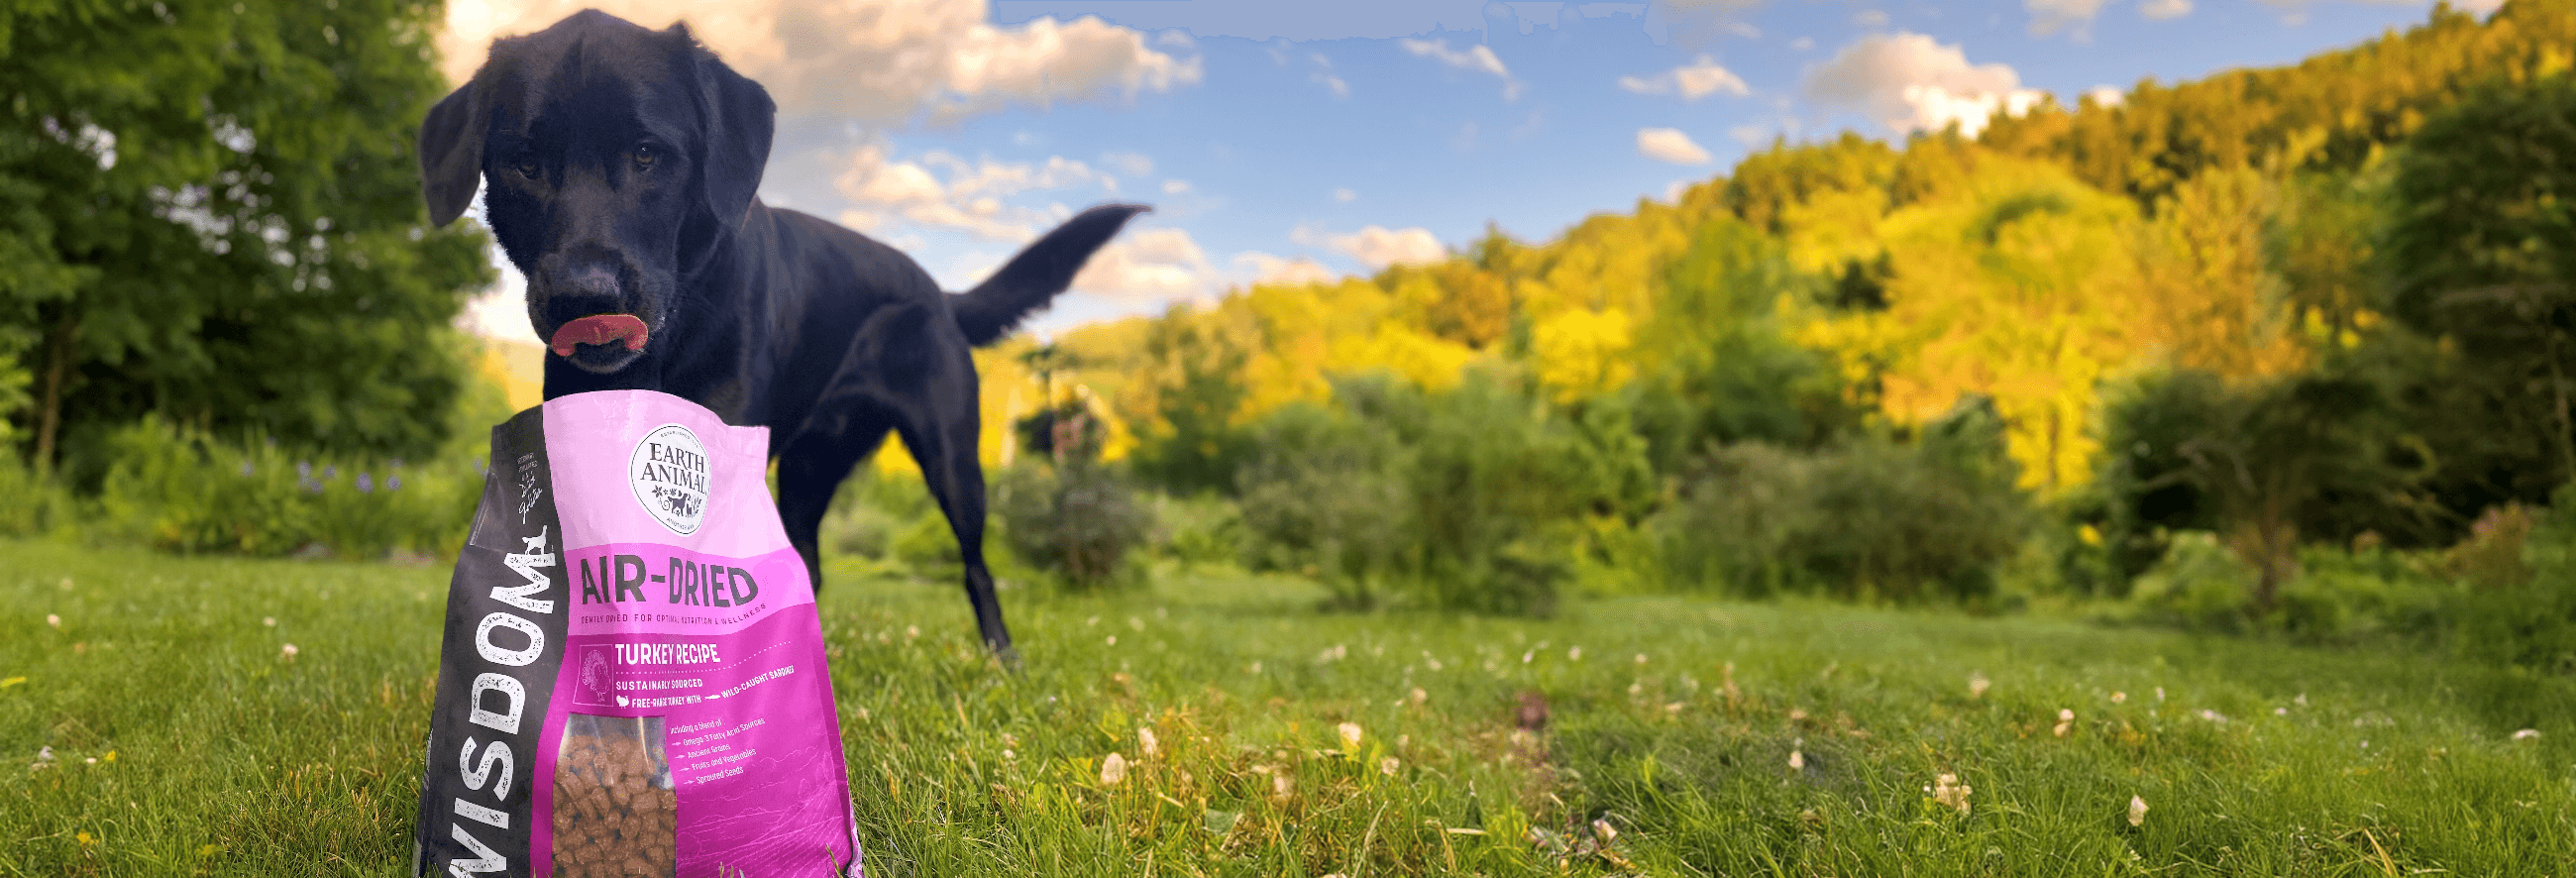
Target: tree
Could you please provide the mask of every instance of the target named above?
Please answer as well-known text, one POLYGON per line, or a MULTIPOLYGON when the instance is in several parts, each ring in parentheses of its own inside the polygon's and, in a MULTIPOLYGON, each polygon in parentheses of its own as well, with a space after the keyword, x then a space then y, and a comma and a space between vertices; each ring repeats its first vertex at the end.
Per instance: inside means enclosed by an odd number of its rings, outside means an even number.
POLYGON ((2447 387, 2426 387, 2419 397, 2451 403, 2427 414, 2468 429, 2443 461, 2444 502, 2466 521, 2487 505, 2509 501, 2542 503, 2576 472, 2576 293, 2576 170, 2566 159, 2576 153, 2576 77, 2562 75, 2528 85, 2493 87, 2430 120, 2396 160, 2387 225, 2379 254, 2390 283, 2387 311, 2407 326, 2439 341, 2447 387))
POLYGON ((1791 343, 1778 312, 1780 301, 1811 297, 1817 285, 1791 267, 1781 245, 1748 223, 1728 216, 1704 223, 1693 245, 1664 271, 1656 318, 1638 327, 1635 358, 1642 374, 1631 388, 1634 417, 1662 470, 1673 473, 1708 444, 1757 440, 1802 447, 1821 443, 1852 420, 1843 396, 1845 385, 1826 356, 1791 343))
POLYGON ((1145 348, 1147 367, 1156 379, 1147 388, 1154 417, 1149 423, 1135 463, 1139 474, 1175 491, 1231 491, 1235 486, 1235 471, 1245 457, 1250 436, 1234 423, 1247 394, 1239 376, 1249 356, 1218 333, 1212 322, 1187 305, 1177 306, 1151 326, 1145 348))
POLYGON ((2108 436, 2118 447, 2105 480, 2116 499, 2114 538, 2125 542, 2152 527, 2212 529, 2260 575, 2253 599, 2257 612, 2269 611, 2281 585, 2297 575, 2297 545, 2321 535, 2317 525, 2338 520, 2346 504, 2402 505, 2420 471, 2410 469, 2394 406, 2380 383, 2341 370, 2251 381, 2232 387, 2213 372, 2188 370, 2150 377, 2113 408, 2108 436))
POLYGON ((1922 199, 1890 213, 1879 226, 1888 257, 1881 289, 1885 309, 1836 312, 1799 329, 1800 341, 1837 353, 1847 378, 1871 390, 1882 413, 1900 424, 1930 424, 1971 394, 1989 397, 2001 414, 2024 487, 2058 490, 2088 479, 2096 446, 2091 429, 2097 380, 2141 357, 2155 342, 2136 271, 2135 210, 2127 201, 2083 185, 2058 167, 1990 154, 1977 160, 1976 172, 1945 185, 1921 187, 1922 199))
POLYGON ((2491 78, 2527 82, 2568 68, 2576 38, 2576 5, 2552 0, 2514 0, 2483 20, 2451 3, 2437 3, 2424 24, 2348 48, 2319 54, 2294 65, 2232 71, 2169 87, 2142 81, 2117 104, 2074 111, 2038 110, 2020 117, 1997 116, 1979 142, 2013 154, 2057 160, 2094 187, 2129 195, 2143 208, 2153 208, 2183 182, 2207 170, 2244 167, 2298 138, 2323 135, 2316 151, 2304 159, 2309 169, 2348 170, 2360 166, 2377 146, 2401 141, 2425 123, 2428 116, 2491 78))
POLYGON ((488 282, 482 231, 428 229, 412 147, 420 118, 444 89, 429 36, 443 19, 439 5, 387 0, 338 0, 325 4, 198 0, 37 0, 0 11, 0 201, 0 397, 9 396, 12 352, 23 358, 29 405, 13 416, 40 467, 149 411, 216 432, 260 431, 283 441, 340 451, 423 453, 439 439, 462 378, 451 324, 468 290, 488 282))

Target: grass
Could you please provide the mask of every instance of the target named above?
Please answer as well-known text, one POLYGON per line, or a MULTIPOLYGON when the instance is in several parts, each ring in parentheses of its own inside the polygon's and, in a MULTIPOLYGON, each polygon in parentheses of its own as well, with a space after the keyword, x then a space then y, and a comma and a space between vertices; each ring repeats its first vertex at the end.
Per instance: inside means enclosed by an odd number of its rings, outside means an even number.
MULTIPOLYGON (((2257 875, 2569 875, 2576 849, 2576 686, 2413 655, 2323 651, 2030 618, 1985 619, 1799 604, 1743 605, 1671 598, 1587 600, 1553 621, 1317 614, 1318 589, 1288 581, 1170 574, 1150 594, 1074 597, 1005 593, 1027 666, 1012 675, 980 655, 954 586, 858 577, 845 565, 822 610, 872 875, 2257 875), (1515 733, 1519 694, 1542 692, 1553 715, 1543 735, 1515 733), (1945 773, 1967 789, 1964 811, 1928 789, 1945 773), (1103 760, 1114 751, 1130 766, 1116 784, 1103 781, 1103 760)), ((394 875, 406 865, 447 570, 442 567, 207 559, 0 541, 0 802, 0 875, 394 875)))

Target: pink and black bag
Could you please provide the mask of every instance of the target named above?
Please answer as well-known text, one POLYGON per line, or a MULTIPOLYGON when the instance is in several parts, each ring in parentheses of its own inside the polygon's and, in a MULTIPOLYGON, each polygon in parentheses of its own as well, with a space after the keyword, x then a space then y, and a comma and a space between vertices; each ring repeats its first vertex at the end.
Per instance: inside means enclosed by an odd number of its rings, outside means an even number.
POLYGON ((494 429, 489 476, 469 539, 452 580, 415 842, 414 876, 608 876, 861 875, 860 851, 813 591, 802 561, 789 545, 765 483, 767 429, 731 426, 687 399, 649 391, 608 391, 554 398, 494 429))

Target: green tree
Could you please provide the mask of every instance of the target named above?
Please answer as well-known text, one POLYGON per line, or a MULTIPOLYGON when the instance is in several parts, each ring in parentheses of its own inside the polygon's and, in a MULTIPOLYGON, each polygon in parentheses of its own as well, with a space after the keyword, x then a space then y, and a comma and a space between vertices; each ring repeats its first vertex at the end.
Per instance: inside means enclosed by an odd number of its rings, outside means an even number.
POLYGON ((1722 201, 1737 217, 1771 234, 1787 232, 1785 215, 1789 209, 1824 193, 1887 188, 1895 171, 1897 152, 1881 142, 1846 130, 1837 140, 1821 144, 1789 146, 1784 137, 1764 152, 1751 155, 1741 162, 1725 185, 1722 201))
POLYGON ((1723 216, 1702 225, 1692 246, 1664 272, 1657 316, 1640 329, 1638 348, 1644 371, 1629 390, 1635 417, 1661 470, 1672 472, 1708 444, 1756 440, 1811 447, 1856 420, 1843 398, 1843 384, 1828 358, 1792 343, 1777 312, 1778 300, 1816 297, 1821 285, 1792 268, 1780 244, 1747 222, 1723 216))
POLYGON ((2427 116, 2491 79, 2526 82, 2565 70, 2576 55, 2576 5, 2557 0, 2513 0, 2484 20, 2449 3, 2437 3, 2423 24, 2348 48, 2319 54, 2292 65, 2231 71, 2172 87, 2142 80, 2115 106, 2092 105, 2072 112, 2045 107, 2019 117, 1997 115, 1979 142, 2007 153, 2058 160, 2089 184, 2133 197, 2142 208, 2152 209, 2183 182, 2207 170, 2244 167, 2301 138, 2319 138, 2318 149, 2304 158, 2309 169, 2350 169, 2361 166, 2375 148, 2402 140, 2427 122, 2427 116))
POLYGON ((1172 490, 1185 493, 1208 491, 1230 492, 1235 486, 1235 471, 1247 454, 1250 434, 1233 423, 1248 393, 1241 376, 1249 354, 1221 336, 1212 322, 1183 304, 1150 325, 1144 350, 1149 370, 1159 379, 1151 389, 1153 418, 1149 420, 1134 464, 1139 475, 1172 490))
POLYGON ((445 90, 429 38, 443 18, 440 4, 382 0, 293 3, 276 0, 32 0, 0 10, 0 275, 0 414, 13 385, 23 381, 29 404, 10 416, 41 467, 151 412, 215 432, 258 431, 294 444, 377 453, 422 453, 438 441, 462 379, 450 326, 468 290, 489 280, 479 228, 427 229, 412 144, 425 108, 445 90))
MULTIPOLYGON (((2103 482, 2115 498, 2113 548, 2124 555, 2154 528, 2207 528, 2217 531, 2228 547, 2260 573, 2253 598, 2257 613, 2269 612, 2280 587, 2298 574, 2296 550, 2301 540, 2322 536, 2319 525, 2347 519, 2337 508, 2349 504, 2400 506, 2420 470, 2410 470, 2394 407, 2383 386, 2362 375, 2335 370, 2230 386, 2212 372, 2190 370, 2147 378, 2113 409, 2107 434, 2116 451, 2103 482)), ((2134 575, 2141 559, 2122 557, 2134 575)))
POLYGON ((2420 394, 2441 408, 2422 413, 2465 429, 2454 443, 2440 443, 2444 502, 2465 520, 2487 505, 2509 501, 2542 503, 2576 472, 2576 294, 2576 165, 2576 77, 2562 75, 2525 86, 2494 87, 2431 119, 2398 157, 2390 193, 2389 219, 2378 255, 2390 282, 2387 310, 2403 324, 2439 342, 2438 355, 2425 377, 2439 371, 2447 385, 2420 394))

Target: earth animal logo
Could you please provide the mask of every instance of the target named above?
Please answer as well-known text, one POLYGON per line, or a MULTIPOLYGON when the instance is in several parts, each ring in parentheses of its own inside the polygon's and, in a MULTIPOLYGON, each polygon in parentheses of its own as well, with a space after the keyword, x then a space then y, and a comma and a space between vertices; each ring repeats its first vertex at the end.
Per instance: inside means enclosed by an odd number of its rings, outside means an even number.
POLYGON ((628 474, 635 498, 652 517, 678 535, 691 535, 702 525, 712 484, 709 461, 703 444, 687 427, 674 423, 652 428, 631 452, 628 474))

